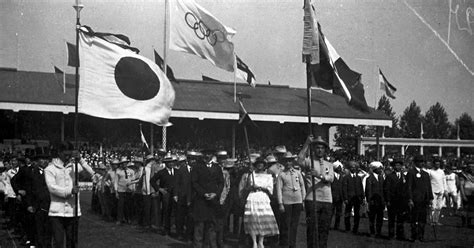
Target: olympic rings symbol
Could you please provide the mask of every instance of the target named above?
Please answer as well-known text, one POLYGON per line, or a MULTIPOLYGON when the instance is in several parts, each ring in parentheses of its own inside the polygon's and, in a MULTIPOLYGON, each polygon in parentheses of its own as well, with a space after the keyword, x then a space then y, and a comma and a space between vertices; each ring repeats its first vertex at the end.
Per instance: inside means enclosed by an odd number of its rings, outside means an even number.
POLYGON ((211 46, 215 46, 217 43, 221 43, 227 41, 225 33, 220 30, 212 30, 207 27, 207 25, 200 20, 196 18, 196 17, 193 13, 187 12, 185 15, 185 21, 190 28, 193 29, 197 37, 202 40, 206 39, 211 46))

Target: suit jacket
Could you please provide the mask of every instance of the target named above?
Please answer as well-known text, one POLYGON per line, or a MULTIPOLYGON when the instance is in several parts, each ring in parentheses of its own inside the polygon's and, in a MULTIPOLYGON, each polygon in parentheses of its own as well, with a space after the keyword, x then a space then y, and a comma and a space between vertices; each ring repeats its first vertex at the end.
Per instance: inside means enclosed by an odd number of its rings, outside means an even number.
POLYGON ((343 200, 343 187, 342 183, 343 177, 342 175, 338 173, 339 174, 339 178, 337 179, 335 175, 334 178, 334 179, 331 185, 331 187, 333 203, 340 202, 344 201, 343 200))
POLYGON ((150 183, 156 192, 158 192, 159 188, 163 188, 167 190, 168 193, 172 195, 174 194, 174 190, 176 186, 176 171, 178 170, 172 169, 174 170, 173 175, 170 175, 170 174, 167 168, 165 168, 156 173, 155 174, 151 179, 150 183), (159 180, 159 184, 157 184, 158 179, 159 180))
POLYGON ((193 215, 195 221, 212 221, 216 219, 216 213, 219 207, 219 203, 220 195, 223 189, 224 181, 223 177, 222 170, 217 164, 213 164, 210 168, 205 164, 201 163, 194 166, 191 173, 192 187, 194 196, 193 203, 193 215), (215 193, 216 197, 211 200, 206 200, 204 194, 207 193, 215 193))
POLYGON ((354 197, 358 197, 360 201, 364 198, 364 194, 362 182, 362 179, 358 176, 353 177, 352 174, 349 174, 344 176, 342 180, 343 196, 343 200, 348 200, 348 201, 354 197))
POLYGON ((386 202, 389 202, 393 204, 397 204, 402 203, 406 204, 408 201, 408 186, 406 177, 403 173, 399 174, 401 175, 400 180, 397 176, 396 172, 393 172, 387 176, 384 185, 384 195, 386 202))
POLYGON ((180 203, 185 204, 192 201, 192 189, 191 172, 189 172, 187 164, 176 170, 176 187, 173 195, 178 197, 178 203, 180 203))
POLYGON ((45 211, 49 211, 50 201, 50 194, 46 183, 44 174, 44 170, 38 167, 39 166, 34 166, 31 170, 32 182, 31 180, 32 190, 30 197, 27 198, 28 206, 32 206, 38 211, 42 210, 45 211))
POLYGON ((14 190, 17 195, 19 190, 25 190, 26 192, 26 196, 24 197, 29 197, 32 191, 32 187, 31 183, 32 179, 32 169, 35 165, 31 165, 29 166, 25 165, 21 167, 20 167, 17 174, 14 176, 11 183, 14 190))
POLYGON ((433 197, 431 186, 430 177, 428 173, 421 169, 419 172, 415 168, 408 171, 407 177, 408 193, 409 199, 416 203, 422 203, 427 204, 433 197))
POLYGON ((365 194, 368 202, 373 201, 377 204, 385 202, 384 201, 384 192, 383 188, 384 182, 383 176, 375 174, 376 173, 371 173, 371 175, 367 178, 366 183, 365 194))

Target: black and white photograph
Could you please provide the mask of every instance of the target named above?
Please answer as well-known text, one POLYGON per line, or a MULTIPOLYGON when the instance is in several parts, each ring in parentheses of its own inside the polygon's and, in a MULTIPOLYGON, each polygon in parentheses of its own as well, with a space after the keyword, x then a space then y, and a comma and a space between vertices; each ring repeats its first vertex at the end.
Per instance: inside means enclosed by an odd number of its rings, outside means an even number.
POLYGON ((104 248, 108 247, 171 248, 229 248, 424 247, 473 248, 474 241, 474 0, 0 0, 0 248, 104 248))

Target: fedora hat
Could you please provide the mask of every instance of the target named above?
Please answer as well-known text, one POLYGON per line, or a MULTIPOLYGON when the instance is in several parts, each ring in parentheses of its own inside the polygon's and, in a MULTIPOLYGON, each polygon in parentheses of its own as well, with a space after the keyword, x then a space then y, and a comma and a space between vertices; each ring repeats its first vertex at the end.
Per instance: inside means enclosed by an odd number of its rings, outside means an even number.
POLYGON ((119 163, 126 163, 130 162, 127 157, 123 156, 122 156, 119 163))
POLYGON ((118 159, 113 159, 111 163, 112 164, 116 164, 114 165, 120 164, 120 160, 118 159))
POLYGON ((320 144, 326 146, 324 147, 328 147, 328 143, 320 136, 318 136, 312 140, 311 144, 315 145, 316 144, 320 144))
POLYGON ((291 160, 296 158, 297 156, 288 151, 282 156, 282 159, 287 160, 291 160))
POLYGON ((150 154, 146 156, 145 159, 147 161, 152 160, 156 159, 155 158, 153 154, 150 154))
POLYGON ((381 162, 377 161, 374 161, 370 163, 369 166, 374 169, 380 168, 384 166, 383 165, 381 162))

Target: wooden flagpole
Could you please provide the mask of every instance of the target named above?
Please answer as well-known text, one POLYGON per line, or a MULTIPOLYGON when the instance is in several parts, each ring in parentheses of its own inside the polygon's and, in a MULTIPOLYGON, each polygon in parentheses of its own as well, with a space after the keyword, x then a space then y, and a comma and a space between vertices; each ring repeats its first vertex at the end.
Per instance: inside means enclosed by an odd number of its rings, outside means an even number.
MULTIPOLYGON (((79 81, 79 40, 80 18, 80 12, 84 6, 80 2, 80 0, 76 0, 73 7, 76 11, 76 52, 78 61, 77 61, 75 69, 75 108, 74 131, 74 135, 75 149, 79 150, 79 146, 77 138, 78 132, 78 103, 79 81)), ((75 198, 75 205, 74 209, 75 225, 73 225, 73 248, 78 247, 78 225, 77 220, 78 222, 79 196, 77 192, 74 196, 75 198)), ((74 186, 78 188, 78 160, 74 159, 75 162, 74 167, 74 186)))

